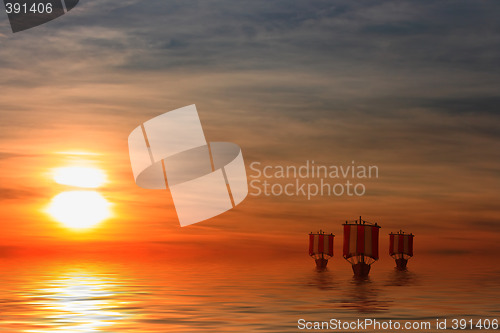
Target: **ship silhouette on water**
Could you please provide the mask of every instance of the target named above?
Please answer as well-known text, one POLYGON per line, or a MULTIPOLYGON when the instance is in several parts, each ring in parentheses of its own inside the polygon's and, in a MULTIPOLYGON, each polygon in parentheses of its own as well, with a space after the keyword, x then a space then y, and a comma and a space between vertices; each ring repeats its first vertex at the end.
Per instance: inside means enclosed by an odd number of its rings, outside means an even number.
POLYGON ((317 233, 310 233, 309 238, 309 255, 315 260, 316 264, 316 268, 321 271, 326 269, 329 260, 333 255, 334 234, 327 234, 321 230, 317 233))
POLYGON ((379 259, 379 253, 378 249, 379 245, 379 232, 380 226, 376 223, 372 223, 362 220, 360 216, 359 220, 351 221, 347 221, 343 224, 344 228, 344 236, 343 257, 351 263, 354 275, 359 278, 365 278, 368 276, 372 264, 379 259))
POLYGON ((414 235, 411 233, 406 235, 402 230, 397 233, 393 233, 389 234, 390 238, 389 243, 389 254, 395 259, 396 265, 397 270, 407 270, 407 263, 409 258, 413 257, 413 241, 414 235))
MULTIPOLYGON (((363 279, 368 277, 372 264, 379 259, 379 229, 381 228, 377 223, 373 223, 363 220, 360 215, 359 220, 347 221, 343 224, 344 234, 343 241, 343 255, 344 259, 351 263, 353 272, 355 277, 363 279)), ((309 233, 309 254, 315 261, 317 270, 322 271, 327 268, 328 260, 334 256, 334 239, 335 235, 333 233, 327 234, 321 230, 318 233, 309 233)), ((400 230, 398 233, 389 233, 389 253, 391 257, 395 259, 397 269, 403 271, 407 270, 407 262, 413 255, 413 241, 414 235, 411 233, 406 233, 400 230)))

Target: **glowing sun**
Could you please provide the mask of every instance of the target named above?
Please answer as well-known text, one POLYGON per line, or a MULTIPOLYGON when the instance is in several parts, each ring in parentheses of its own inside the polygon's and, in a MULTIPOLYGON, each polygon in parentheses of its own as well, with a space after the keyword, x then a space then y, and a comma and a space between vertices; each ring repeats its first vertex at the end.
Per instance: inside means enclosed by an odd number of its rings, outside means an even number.
MULTIPOLYGON (((111 216, 110 208, 111 204, 99 193, 95 191, 85 190, 74 190, 60 193, 53 198, 46 210, 53 218, 69 228, 76 229, 84 229, 92 227, 111 216)), ((106 181, 106 174, 101 170, 96 168, 75 166, 68 166, 54 169, 52 173, 54 181, 58 184, 88 189, 101 187, 106 181)))
POLYGON ((84 229, 92 227, 111 216, 110 208, 111 204, 100 194, 94 191, 70 191, 68 192, 63 192, 54 197, 47 210, 47 212, 64 225, 69 228, 78 229, 84 229))
POLYGON ((102 185, 106 182, 106 176, 102 170, 96 168, 84 167, 78 167, 64 167, 58 168, 53 170, 54 179, 56 183, 64 185, 74 186, 84 188, 96 188, 102 185))

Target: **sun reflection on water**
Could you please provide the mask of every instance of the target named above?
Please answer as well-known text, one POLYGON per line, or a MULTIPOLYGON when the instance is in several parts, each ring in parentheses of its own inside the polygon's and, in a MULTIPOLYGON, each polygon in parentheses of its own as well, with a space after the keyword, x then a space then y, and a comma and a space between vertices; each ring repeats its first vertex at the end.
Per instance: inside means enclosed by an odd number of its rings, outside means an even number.
POLYGON ((102 328, 113 325, 120 321, 126 320, 129 315, 118 310, 129 302, 117 300, 117 292, 113 290, 116 284, 111 277, 104 277, 92 274, 88 271, 82 269, 64 273, 55 279, 44 284, 44 288, 38 289, 36 293, 40 299, 31 303, 45 313, 49 313, 50 321, 50 327, 33 330, 28 330, 24 332, 42 332, 46 333, 53 332, 99 332, 102 328))

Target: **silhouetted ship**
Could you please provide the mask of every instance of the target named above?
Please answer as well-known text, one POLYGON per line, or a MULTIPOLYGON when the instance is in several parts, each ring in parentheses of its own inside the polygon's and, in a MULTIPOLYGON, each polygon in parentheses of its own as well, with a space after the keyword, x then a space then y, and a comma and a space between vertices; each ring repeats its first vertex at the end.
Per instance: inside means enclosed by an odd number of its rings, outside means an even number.
POLYGON ((411 234, 405 234, 402 230, 397 233, 390 233, 389 254, 396 260, 397 269, 402 270, 406 270, 407 266, 408 259, 413 256, 413 241, 414 235, 410 233, 411 234))
POLYGON ((343 254, 344 258, 352 264, 352 268, 355 276, 361 278, 367 277, 369 273, 372 264, 379 259, 379 253, 378 249, 379 239, 379 225, 362 220, 360 216, 359 221, 346 221, 344 225, 344 241, 343 254))
POLYGON ((325 270, 327 266, 328 261, 333 255, 334 234, 326 234, 321 229, 317 234, 310 233, 309 238, 309 255, 315 259, 316 265, 317 270, 325 270))

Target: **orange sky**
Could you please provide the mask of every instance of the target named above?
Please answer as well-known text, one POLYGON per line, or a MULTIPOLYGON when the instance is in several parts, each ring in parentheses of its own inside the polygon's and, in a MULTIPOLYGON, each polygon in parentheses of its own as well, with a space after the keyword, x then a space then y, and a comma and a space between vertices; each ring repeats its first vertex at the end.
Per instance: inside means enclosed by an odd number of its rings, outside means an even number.
MULTIPOLYGON (((478 69, 481 59, 474 64, 456 67, 406 52, 403 39, 381 33, 374 44, 368 35, 346 23, 345 32, 357 38, 358 47, 373 50, 371 58, 359 50, 357 58, 348 56, 357 49, 351 43, 330 48, 329 23, 342 24, 332 17, 287 28, 278 24, 269 29, 249 21, 256 31, 252 38, 242 33, 222 33, 216 19, 209 19, 205 40, 192 37, 203 33, 203 24, 180 19, 171 29, 156 29, 163 21, 156 17, 146 24, 142 16, 131 25, 108 18, 96 22, 94 5, 84 3, 71 14, 76 18, 72 26, 66 17, 25 33, 0 35, 0 88, 0 153, 1 247, 106 249, 132 246, 162 248, 175 252, 195 252, 203 248, 219 254, 231 246, 245 252, 269 252, 298 253, 306 249, 307 233, 321 229, 337 234, 336 248, 341 245, 341 223, 362 216, 367 220, 377 222, 383 227, 381 246, 386 246, 386 234, 401 229, 416 234, 416 252, 450 254, 477 253, 499 249, 499 159, 498 114, 491 111, 498 85, 498 75, 478 69), (267 165, 302 165, 308 160, 327 165, 347 165, 352 162, 379 166, 380 178, 368 182, 365 197, 318 197, 308 200, 302 197, 250 197, 229 213, 189 227, 179 228, 169 191, 144 190, 135 185, 130 168, 127 144, 128 134, 139 124, 160 113, 196 103, 208 141, 231 141, 241 146, 248 173, 250 163, 257 161, 267 165), (70 231, 42 211, 54 196, 68 188, 53 181, 50 170, 67 165, 90 165, 104 170, 110 181, 98 190, 113 204, 114 216, 89 231, 70 231), (65 153, 77 151, 92 153, 84 156, 65 153), (187 49, 175 49, 177 39, 187 49), (387 63, 387 55, 401 56, 387 63), (384 41, 396 49, 384 49, 384 41)), ((448 43, 449 50, 468 52, 467 46, 448 43)), ((361 12, 345 20, 360 22, 361 12)), ((133 8, 123 8, 127 15, 135 15, 133 8)), ((441 45, 439 37, 432 37, 435 45, 441 45)), ((226 24, 240 27, 237 19, 226 24)), ((432 52, 431 44, 421 52, 432 52)))

